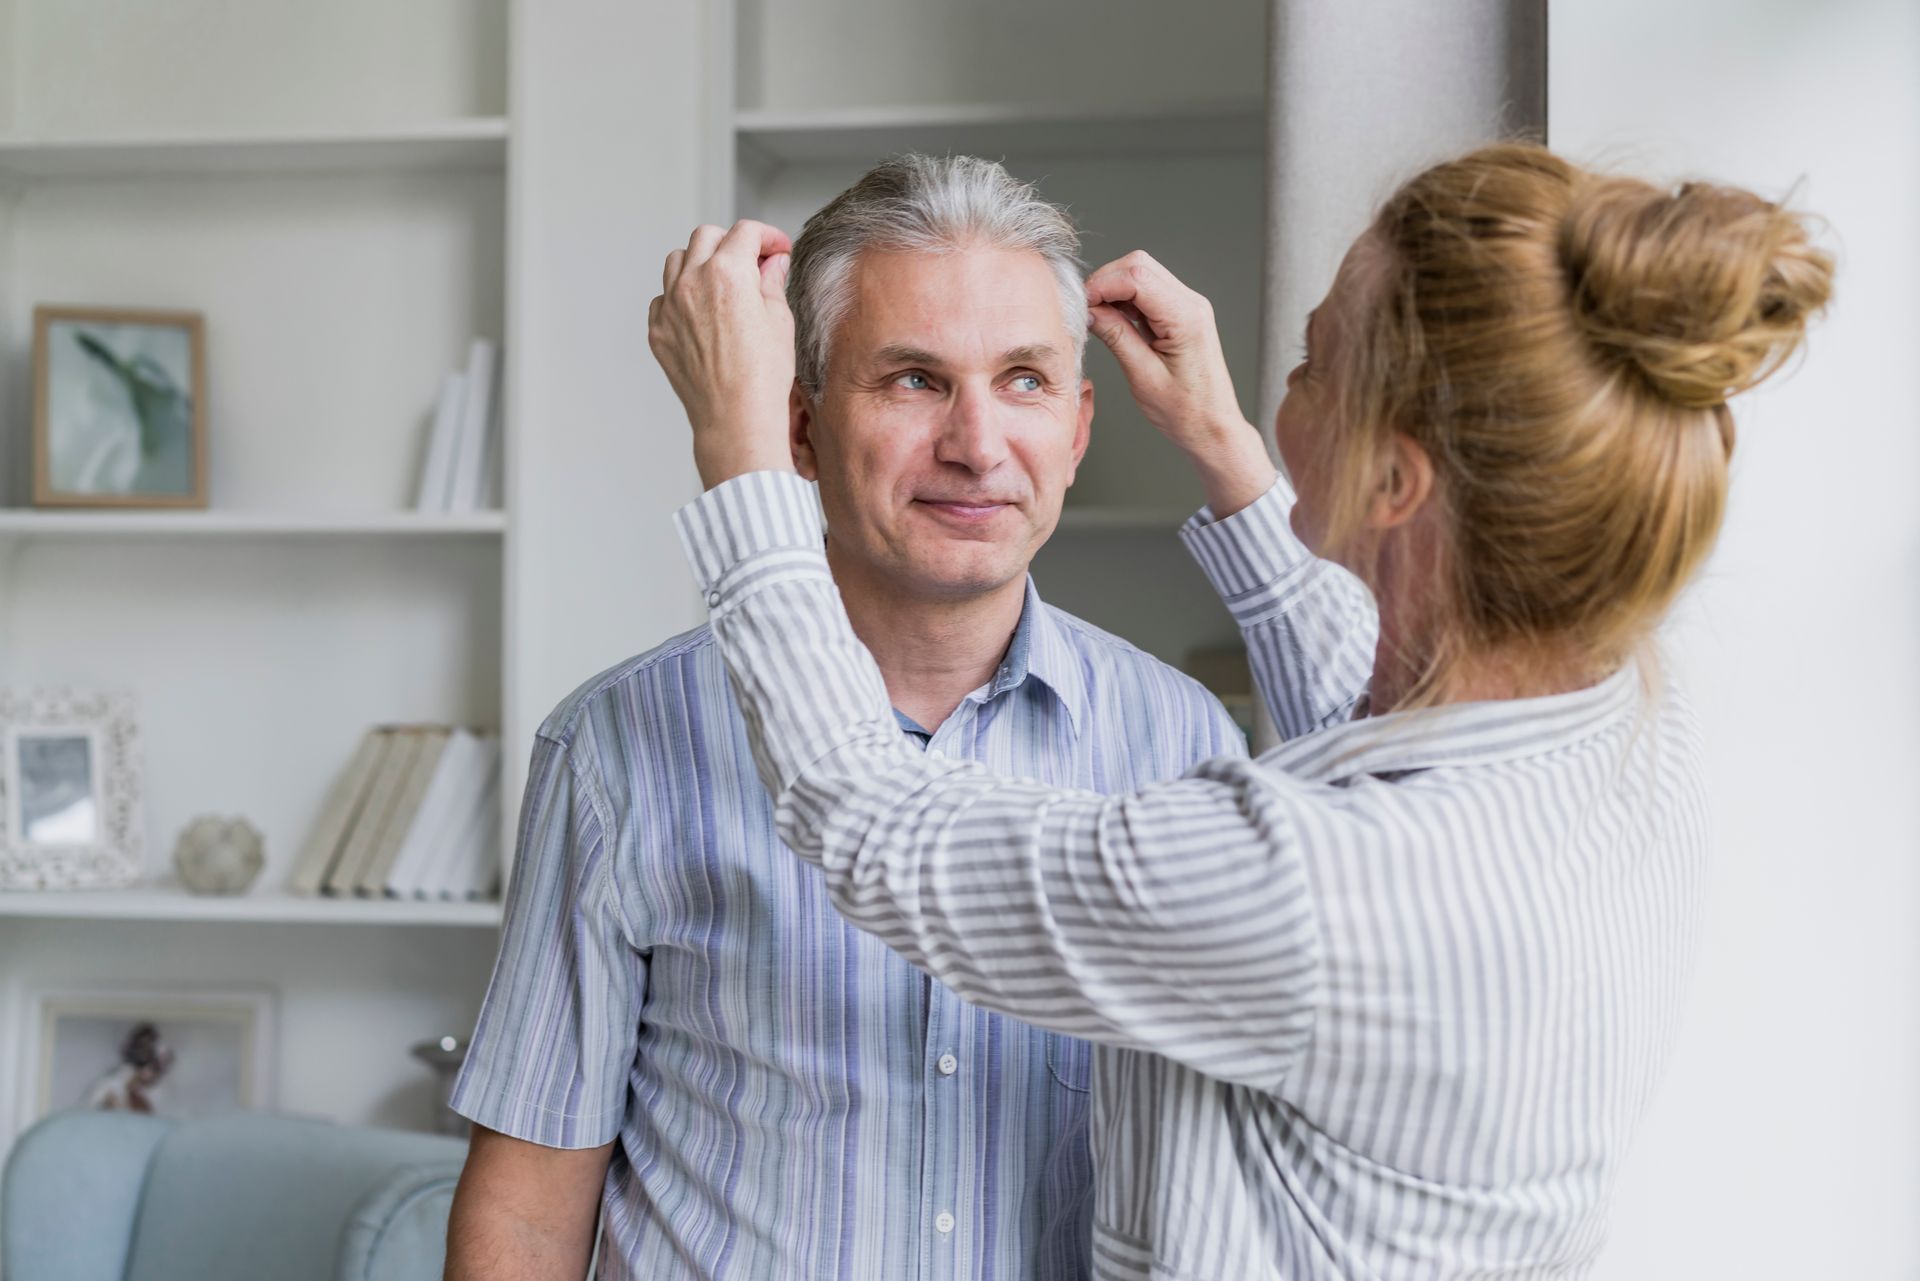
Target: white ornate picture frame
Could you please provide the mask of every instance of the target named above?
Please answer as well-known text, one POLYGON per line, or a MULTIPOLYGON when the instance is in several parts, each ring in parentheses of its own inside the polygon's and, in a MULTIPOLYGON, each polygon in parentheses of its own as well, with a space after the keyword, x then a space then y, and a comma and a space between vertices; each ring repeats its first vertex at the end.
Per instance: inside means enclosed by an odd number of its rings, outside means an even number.
POLYGON ((20 694, 0 689, 0 890, 100 888, 130 884, 145 870, 142 753, 133 700, 122 693, 54 690, 20 694))

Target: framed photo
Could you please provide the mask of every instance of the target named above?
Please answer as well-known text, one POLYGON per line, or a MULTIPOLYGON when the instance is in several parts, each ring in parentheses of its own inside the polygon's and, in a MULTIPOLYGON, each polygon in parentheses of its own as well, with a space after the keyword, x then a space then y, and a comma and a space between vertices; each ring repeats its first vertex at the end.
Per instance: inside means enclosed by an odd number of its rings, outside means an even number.
POLYGON ((198 313, 44 306, 35 309, 34 503, 38 506, 205 507, 207 465, 203 321, 198 313))
POLYGON ((26 998, 17 1070, 19 1082, 18 1131, 54 1111, 73 1108, 133 1111, 185 1117, 270 1108, 275 1005, 272 993, 256 990, 40 991, 26 998))
POLYGON ((138 727, 132 701, 126 694, 46 691, 21 696, 0 689, 0 889, 90 888, 123 885, 138 880, 144 868, 142 773, 138 727))

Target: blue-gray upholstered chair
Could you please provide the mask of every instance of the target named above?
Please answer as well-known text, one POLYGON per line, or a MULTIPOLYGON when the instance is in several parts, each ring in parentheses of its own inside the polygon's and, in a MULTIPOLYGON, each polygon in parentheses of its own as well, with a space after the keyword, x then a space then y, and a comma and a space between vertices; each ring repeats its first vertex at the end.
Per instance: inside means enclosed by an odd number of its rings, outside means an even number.
POLYGON ((0 1277, 7 1281, 437 1281, 443 1271, 445 1224, 466 1145, 455 1139, 252 1114, 180 1122, 125 1113, 77 1112, 56 1113, 23 1134, 12 1148, 0 1187, 0 1277))

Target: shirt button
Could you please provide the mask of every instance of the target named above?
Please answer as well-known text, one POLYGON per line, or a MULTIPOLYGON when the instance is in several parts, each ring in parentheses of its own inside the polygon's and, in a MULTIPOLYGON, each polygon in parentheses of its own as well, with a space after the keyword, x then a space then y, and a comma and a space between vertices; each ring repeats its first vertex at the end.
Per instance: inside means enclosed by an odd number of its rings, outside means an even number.
POLYGON ((706 599, 709 607, 717 607, 721 601, 721 594, 717 591, 708 592, 706 599))
POLYGON ((942 749, 929 745, 925 753, 927 756, 935 758, 944 758, 946 754, 942 749))
POLYGON ((944 1076, 953 1076, 958 1069, 958 1061, 955 1055, 948 1053, 942 1055, 937 1062, 938 1071, 944 1076))
POLYGON ((954 1216, 948 1212, 942 1212, 936 1217, 935 1226, 942 1235, 949 1234, 954 1230, 956 1223, 954 1216))

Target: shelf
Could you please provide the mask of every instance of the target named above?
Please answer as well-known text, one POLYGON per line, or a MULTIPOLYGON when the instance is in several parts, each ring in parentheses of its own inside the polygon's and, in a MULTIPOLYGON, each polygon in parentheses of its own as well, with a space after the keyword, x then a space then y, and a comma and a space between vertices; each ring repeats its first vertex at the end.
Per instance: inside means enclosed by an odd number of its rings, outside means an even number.
POLYGON ((417 172, 503 169, 509 128, 504 118, 475 118, 410 130, 262 135, 119 137, 51 139, 0 138, 0 178, 54 179, 365 172, 417 172))
POLYGON ((508 525, 504 512, 438 513, 399 512, 363 515, 304 516, 226 511, 137 511, 0 509, 0 538, 225 537, 229 538, 366 536, 395 537, 499 536, 508 525))
POLYGON ((108 890, 0 892, 0 917, 150 921, 496 927, 502 922, 499 902, 466 902, 307 897, 276 890, 258 890, 239 896, 203 896, 191 894, 174 882, 108 890))
POLYGON ((906 150, 1000 156, 1194 154, 1230 152, 1260 153, 1264 146, 1266 110, 1260 102, 1234 102, 1106 109, 1001 106, 996 104, 903 108, 854 108, 813 111, 742 110, 735 115, 735 131, 741 150, 766 165, 852 161, 869 164, 886 155, 906 150))
POLYGON ((1176 532, 1193 513, 1189 511, 1160 510, 1143 508, 1097 507, 1069 507, 1063 509, 1056 533, 1101 532, 1176 532))

